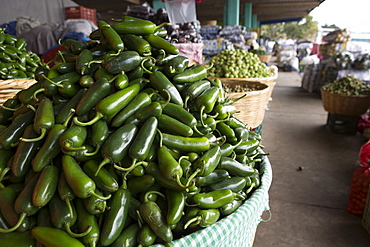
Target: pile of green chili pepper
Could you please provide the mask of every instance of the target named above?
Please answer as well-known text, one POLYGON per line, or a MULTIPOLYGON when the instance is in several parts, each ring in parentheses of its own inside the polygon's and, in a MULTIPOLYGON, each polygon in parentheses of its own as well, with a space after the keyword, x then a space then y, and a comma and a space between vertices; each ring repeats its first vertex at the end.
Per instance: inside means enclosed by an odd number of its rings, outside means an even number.
POLYGON ((51 68, 39 66, 34 73, 36 83, 5 102, 0 109, 0 242, 7 246, 35 246, 39 243, 48 246, 149 246, 155 244, 165 244, 212 224, 235 211, 260 184, 259 166, 263 155, 260 135, 255 133, 233 115, 236 111, 232 101, 226 97, 220 81, 208 79, 205 67, 201 65, 189 66, 189 61, 170 43, 157 36, 158 27, 149 21, 126 17, 112 25, 99 21, 99 29, 90 34, 91 42, 67 40, 62 44, 69 49, 55 56, 56 65, 51 68))
POLYGON ((34 78, 34 72, 40 64, 40 59, 38 55, 31 51, 26 49, 27 43, 25 39, 21 38, 17 38, 11 34, 5 33, 5 29, 0 29, 0 79, 6 80, 9 79, 30 79, 34 78))

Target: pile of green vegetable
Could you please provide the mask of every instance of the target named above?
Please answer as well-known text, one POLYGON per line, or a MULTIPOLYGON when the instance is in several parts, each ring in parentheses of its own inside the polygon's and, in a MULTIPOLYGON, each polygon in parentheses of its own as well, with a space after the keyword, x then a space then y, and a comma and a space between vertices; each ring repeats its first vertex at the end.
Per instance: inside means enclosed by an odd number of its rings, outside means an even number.
POLYGON ((351 75, 350 75, 343 77, 334 81, 330 83, 328 83, 323 86, 322 85, 322 90, 335 94, 352 95, 369 95, 370 93, 370 85, 364 81, 360 79, 358 79, 351 75))
POLYGON ((261 136, 249 130, 247 126, 233 116, 236 111, 232 101, 225 96, 220 81, 207 78, 207 69, 202 65, 188 66, 189 60, 178 54, 177 48, 156 34, 156 30, 160 27, 148 21, 125 17, 112 25, 98 21, 99 30, 91 33, 92 42, 67 40, 63 45, 69 49, 55 56, 56 65, 51 68, 39 66, 35 72, 36 84, 19 92, 15 97, 7 100, 0 110, 0 242, 7 246, 36 246, 36 242, 40 242, 45 246, 147 246, 157 243, 165 244, 212 224, 235 211, 260 184, 259 166, 262 158, 261 136))
POLYGON ((17 38, 12 35, 4 32, 5 30, 0 28, 0 79, 6 80, 9 79, 30 79, 34 78, 34 73, 36 69, 40 63, 40 59, 38 55, 26 49, 27 43, 25 39, 21 38, 17 38))
POLYGON ((208 77, 223 78, 258 78, 269 77, 274 75, 272 71, 268 67, 266 64, 261 62, 257 54, 252 53, 242 49, 234 49, 230 50, 226 49, 211 58, 210 63, 211 67, 208 72, 208 77))

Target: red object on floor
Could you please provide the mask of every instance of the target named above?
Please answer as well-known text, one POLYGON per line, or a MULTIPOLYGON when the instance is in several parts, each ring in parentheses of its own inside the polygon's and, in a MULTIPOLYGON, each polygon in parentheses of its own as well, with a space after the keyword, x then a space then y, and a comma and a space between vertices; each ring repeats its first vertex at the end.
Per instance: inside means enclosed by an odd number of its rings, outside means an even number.
MULTIPOLYGON (((58 46, 56 47, 51 49, 45 53, 41 56, 41 60, 47 63, 53 60, 56 56, 59 50, 60 51, 66 50, 68 49, 62 46, 58 46)), ((52 67, 56 64, 53 62, 52 62, 48 64, 50 65, 48 66, 52 67)))

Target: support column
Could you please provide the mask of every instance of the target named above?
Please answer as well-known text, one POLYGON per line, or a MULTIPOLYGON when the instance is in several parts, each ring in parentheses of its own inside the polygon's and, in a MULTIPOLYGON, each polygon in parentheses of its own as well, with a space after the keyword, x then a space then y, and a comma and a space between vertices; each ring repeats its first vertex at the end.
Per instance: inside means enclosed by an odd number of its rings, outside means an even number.
POLYGON ((260 27, 260 23, 257 18, 257 16, 258 15, 254 14, 252 16, 252 28, 259 28, 260 27))
POLYGON ((240 7, 240 0, 226 0, 225 3, 224 21, 224 25, 226 26, 239 25, 240 7))
POLYGON ((161 8, 166 8, 165 2, 163 2, 160 0, 152 0, 152 5, 154 6, 152 6, 155 11, 156 11, 161 8))
POLYGON ((245 3, 244 6, 244 12, 243 25, 247 28, 252 28, 252 3, 245 3))

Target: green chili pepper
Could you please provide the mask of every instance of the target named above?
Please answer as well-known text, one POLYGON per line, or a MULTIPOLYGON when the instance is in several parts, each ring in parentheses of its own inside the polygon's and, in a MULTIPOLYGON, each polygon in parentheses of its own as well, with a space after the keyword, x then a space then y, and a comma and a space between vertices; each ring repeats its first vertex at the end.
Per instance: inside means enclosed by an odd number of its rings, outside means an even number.
POLYGON ((103 197, 100 196, 95 193, 96 184, 91 178, 86 175, 80 166, 71 155, 63 155, 62 160, 62 165, 64 174, 67 182, 75 194, 77 196, 81 198, 86 198, 92 196, 97 197, 103 200, 105 199, 109 199, 110 195, 103 197))
POLYGON ((142 35, 153 34, 156 30, 162 26, 162 25, 157 26, 152 22, 148 20, 143 20, 139 19, 139 20, 124 21, 117 23, 113 24, 112 27, 117 33, 123 35, 127 34, 142 35))
POLYGON ((179 55, 177 55, 177 56, 169 60, 164 66, 163 70, 164 74, 170 78, 173 78, 174 75, 184 72, 184 70, 188 67, 189 63, 189 58, 185 56, 179 55))
MULTIPOLYGON (((91 125, 91 139, 92 143, 96 148, 96 149, 92 154, 93 155, 99 151, 100 147, 104 144, 105 140, 109 137, 109 129, 108 124, 105 120, 101 119, 91 125)), ((86 154, 86 155, 90 156, 91 154, 86 154)))
POLYGON ((160 37, 153 34, 149 34, 144 37, 149 43, 153 48, 158 49, 162 49, 168 54, 172 54, 176 55, 179 54, 179 50, 177 47, 166 40, 160 37))
POLYGON ((132 224, 123 230, 117 239, 113 242, 111 246, 114 247, 133 247, 137 246, 138 242, 137 240, 138 234, 140 230, 139 224, 135 223, 133 224, 132 224))
MULTIPOLYGON (((89 196, 91 197, 83 198, 83 202, 87 211, 91 214, 96 215, 98 215, 104 213, 107 208, 107 201, 93 196, 89 196)), ((103 196, 103 195, 99 189, 95 189, 95 193, 100 197, 103 196)))
POLYGON ((95 83, 94 77, 89 74, 85 75, 84 75, 80 77, 79 81, 79 85, 84 88, 87 88, 91 86, 95 83))
POLYGON ((232 202, 225 205, 220 208, 219 210, 222 216, 224 216, 229 215, 237 210, 243 203, 243 201, 241 200, 236 199, 232 201, 232 202))
POLYGON ((225 189, 229 189, 234 192, 238 192, 244 189, 246 185, 247 181, 246 181, 245 177, 240 177, 232 176, 234 177, 230 177, 218 182, 207 186, 207 190, 209 191, 213 191, 225 189))
POLYGON ((13 232, 5 234, 0 234, 0 242, 5 246, 19 246, 32 247, 36 247, 37 245, 35 238, 32 237, 31 232, 32 231, 27 231, 23 232, 13 232))
POLYGON ((150 95, 147 94, 147 93, 141 92, 137 95, 136 95, 134 99, 132 99, 130 103, 126 106, 112 119, 111 126, 114 127, 118 127, 122 125, 126 120, 128 118, 132 115, 136 113, 141 109, 146 106, 150 105, 151 101, 150 95))
POLYGON ((126 119, 124 123, 125 124, 133 124, 138 125, 145 121, 149 118, 153 116, 156 117, 160 116, 162 113, 163 108, 166 103, 156 101, 151 103, 148 105, 144 106, 126 119))
POLYGON ((96 71, 93 76, 96 81, 101 80, 99 79, 106 78, 109 82, 113 77, 113 75, 108 72, 105 68, 100 65, 99 65, 98 69, 96 71))
POLYGON ((180 180, 183 175, 183 171, 179 163, 178 162, 172 155, 166 146, 162 145, 158 148, 157 152, 157 156, 158 164, 160 170, 165 178, 169 180, 173 180, 177 182, 180 186, 186 187, 186 185, 183 185, 180 180))
POLYGON ((113 87, 111 83, 105 78, 103 78, 98 80, 84 93, 80 99, 80 100, 76 107, 76 115, 79 116, 84 115, 92 111, 98 102, 110 94, 113 87))
POLYGON ((19 214, 19 220, 17 225, 7 230, 9 232, 14 230, 18 228, 22 222, 26 217, 27 216, 31 216, 35 214, 39 211, 40 207, 35 206, 32 201, 32 194, 37 182, 39 175, 40 174, 35 174, 25 186, 17 197, 14 202, 14 208, 15 212, 19 214))
MULTIPOLYGON (((129 80, 128 76, 124 73, 121 73, 119 76, 118 75, 114 81, 115 88, 119 90, 123 89, 129 86, 129 80)), ((139 65, 138 67, 140 67, 139 65)))
POLYGON ((96 173, 97 175, 101 167, 108 163, 116 163, 121 161, 127 154, 128 150, 136 135, 138 128, 133 124, 126 124, 114 131, 107 139, 103 145, 101 149, 101 154, 104 160, 100 164, 96 173))
MULTIPOLYGON (((12 172, 15 176, 20 177, 24 176, 31 166, 31 164, 32 160, 37 153, 39 148, 40 148, 43 143, 41 139, 40 141, 32 142, 20 142, 14 154, 14 158, 11 166, 12 172)), ((25 130, 23 136, 23 137, 32 139, 33 138, 37 138, 35 137, 39 136, 34 129, 33 124, 30 124, 25 130)), ((1 154, 2 159, 6 161, 6 156, 5 154, 1 154)), ((0 168, 0 172, 1 174, 1 170, 0 168)))
POLYGON ((221 157, 220 162, 218 166, 218 168, 227 170, 229 173, 234 175, 237 176, 245 177, 250 176, 258 172, 257 170, 247 165, 241 163, 229 157, 221 157))
POLYGON ((164 176, 159 168, 158 164, 157 164, 154 162, 149 162, 146 168, 146 173, 151 175, 155 178, 156 182, 162 185, 163 187, 178 191, 188 191, 188 190, 192 185, 192 184, 188 186, 182 186, 178 184, 176 180, 172 179, 168 179, 164 176))
POLYGON ((169 116, 165 114, 161 114, 158 118, 158 127, 161 131, 172 134, 184 136, 192 136, 193 134, 193 129, 189 126, 176 119, 169 116))
POLYGON ((157 131, 158 121, 156 117, 152 116, 147 119, 143 124, 139 130, 129 149, 129 154, 132 159, 133 159, 132 164, 128 170, 129 171, 130 171, 136 166, 146 159, 149 154, 150 148, 152 145, 156 135, 157 131), (137 163, 135 162, 140 161, 137 163))
POLYGON ((55 193, 57 188, 59 173, 59 169, 55 166, 51 165, 46 167, 42 170, 32 194, 32 201, 35 206, 42 207, 46 205, 51 199, 55 193))
POLYGON ((173 78, 174 83, 181 83, 179 84, 188 83, 193 83, 200 80, 204 79, 207 75, 207 69, 202 65, 196 65, 196 66, 189 68, 182 72, 175 75, 173 78))
MULTIPOLYGON (((237 139, 234 131, 230 126, 223 122, 218 122, 217 125, 216 129, 220 132, 220 134, 225 136, 227 142, 233 144, 237 143, 237 139)), ((238 147, 240 145, 239 143, 238 147)))
POLYGON ((101 230, 100 242, 103 246, 107 246, 112 244, 119 236, 125 224, 128 214, 128 210, 130 203, 131 196, 129 191, 126 187, 125 181, 122 186, 115 192, 114 192, 112 197, 109 201, 109 206, 110 210, 106 211, 101 230))
POLYGON ((102 118, 109 120, 118 114, 120 110, 124 108, 139 92, 141 86, 135 84, 110 95, 103 99, 97 104, 95 108, 96 114, 94 118, 88 122, 83 123, 83 122, 78 121, 77 117, 73 119, 75 124, 83 126, 90 125, 102 118))
POLYGON ((73 72, 75 70, 76 62, 61 62, 54 66, 57 66, 57 69, 59 73, 63 74, 73 72))
POLYGON ((68 154, 74 156, 76 150, 77 151, 86 148, 82 145, 85 143, 87 136, 87 131, 86 127, 75 125, 73 125, 66 130, 65 130, 63 134, 59 137, 59 143, 61 151, 65 154, 68 154))
POLYGON ((83 49, 79 55, 78 56, 75 63, 75 69, 78 73, 82 75, 89 74, 90 70, 89 65, 89 61, 90 63, 93 59, 93 56, 90 50, 88 49, 83 49))
POLYGON ((195 103, 195 108, 202 114, 203 112, 208 113, 209 113, 213 110, 214 106, 218 100, 218 96, 219 88, 217 87, 211 87, 205 91, 200 95, 196 98, 195 103))
POLYGON ((149 188, 155 183, 155 179, 152 175, 148 174, 144 174, 143 176, 137 177, 133 177, 127 180, 127 187, 131 193, 132 196, 134 197, 138 194, 145 191, 149 188))
MULTIPOLYGON (((2 227, 1 229, 0 227, 0 233, 4 229, 9 229, 14 228, 13 230, 17 229, 19 231, 24 231, 28 230, 30 226, 29 222, 25 216, 27 216, 25 214, 22 218, 15 210, 14 207, 14 203, 17 197, 16 193, 11 187, 7 186, 8 187, 0 188, 0 196, 1 202, 0 207, 0 211, 3 217, 5 222, 4 222, 7 226, 6 228, 2 227)), ((6 231, 8 235, 12 231, 6 231)))
POLYGON ((91 229, 88 234, 82 237, 81 240, 84 244, 91 247, 94 247, 98 245, 100 234, 100 229, 96 218, 95 215, 88 213, 81 199, 77 199, 75 203, 76 208, 76 212, 78 216, 77 221, 77 225, 80 232, 84 232, 91 228, 91 229))
POLYGON ((219 208, 228 203, 232 202, 237 194, 233 192, 229 189, 223 189, 221 190, 213 191, 194 194, 191 199, 194 204, 203 209, 215 209, 219 208))
POLYGON ((123 72, 121 71, 128 72, 134 70, 138 65, 139 67, 142 60, 142 59, 139 54, 135 51, 124 51, 119 54, 119 55, 115 56, 103 64, 103 67, 111 74, 117 74, 123 72))
POLYGON ((213 184, 224 180, 229 177, 229 173, 225 170, 221 169, 215 169, 215 170, 206 176, 197 176, 195 184, 198 186, 208 186, 213 184))
POLYGON ((42 207, 39 211, 37 215, 37 217, 36 222, 37 226, 49 227, 53 227, 53 226, 51 222, 51 216, 50 212, 49 207, 42 207))
POLYGON ((220 161, 221 157, 220 147, 218 146, 214 146, 205 152, 194 164, 195 172, 198 172, 198 175, 202 176, 206 176, 208 175, 215 170, 218 165, 220 161))
POLYGON ((166 189, 166 197, 168 204, 168 209, 166 217, 166 222, 170 225, 176 224, 180 221, 182 216, 183 216, 183 212, 185 207, 185 196, 183 192, 171 190, 172 189, 166 189))
POLYGON ((122 51, 124 48, 124 44, 121 38, 114 28, 113 28, 106 22, 102 20, 99 20, 98 22, 98 26, 100 30, 102 35, 104 38, 108 43, 112 49, 118 53, 122 51))
POLYGON ((174 118, 180 121, 185 124, 191 128, 192 128, 196 125, 197 121, 193 114, 192 114, 184 108, 176 104, 169 102, 163 109, 163 114, 165 114, 174 118))
POLYGON ((183 106, 183 101, 181 96, 179 92, 175 86, 172 83, 163 73, 159 71, 155 71, 149 76, 150 83, 154 88, 158 90, 159 94, 163 96, 164 97, 170 97, 170 102, 183 106))
POLYGON ((75 197, 75 195, 73 191, 67 182, 65 176, 63 172, 60 172, 59 174, 58 185, 57 187, 59 196, 61 200, 63 200, 66 204, 69 211, 69 214, 72 216, 70 217, 74 217, 74 214, 72 206, 72 201, 75 197))
POLYGON ((32 235, 35 239, 43 244, 43 245, 48 246, 62 247, 69 246, 80 247, 84 247, 84 245, 77 239, 71 236, 63 230, 55 228, 37 226, 31 230, 32 235))
POLYGON ((218 209, 208 209, 204 210, 199 210, 194 218, 188 220, 184 226, 184 229, 188 228, 189 225, 193 226, 197 226, 205 227, 214 223, 218 221, 220 217, 220 213, 218 209))
POLYGON ((139 36, 131 34, 127 34, 121 36, 123 43, 124 41, 125 46, 129 48, 131 50, 133 50, 137 52, 142 56, 150 56, 151 54, 151 49, 152 49, 149 43, 144 39, 139 36))
POLYGON ((76 223, 77 219, 77 214, 73 203, 72 206, 72 210, 73 214, 72 216, 69 210, 69 209, 65 203, 61 200, 57 194, 52 197, 49 203, 49 207, 51 216, 51 221, 54 227, 60 229, 64 229, 70 236, 75 237, 81 237, 85 236, 91 231, 91 227, 85 230, 85 232, 80 233, 76 233, 72 232, 71 227, 76 223))
POLYGON ((203 136, 204 137, 186 137, 175 135, 164 133, 162 133, 162 141, 165 146, 186 152, 202 152, 207 151, 210 147, 211 144, 208 138, 203 136))
POLYGON ((14 119, 14 121, 4 130, 0 133, 0 149, 4 149, 8 150, 12 148, 14 146, 18 144, 19 138, 23 135, 24 131, 27 127, 29 124, 33 123, 33 120, 35 113, 31 110, 27 112, 14 119))
POLYGON ((55 123, 57 124, 61 124, 65 122, 65 121, 68 117, 70 115, 71 109, 75 109, 80 100, 82 96, 86 91, 86 89, 81 89, 77 94, 67 101, 56 116, 55 119, 55 123))
POLYGON ((43 98, 45 99, 42 99, 36 111, 34 121, 34 129, 39 136, 39 137, 34 138, 30 139, 24 138, 20 138, 20 141, 29 142, 33 142, 38 141, 44 138, 47 133, 55 124, 55 120, 53 104, 51 100, 47 98, 43 98))
MULTIPOLYGON (((155 202, 151 201, 148 200, 146 196, 145 195, 145 200, 141 205, 139 209, 140 215, 142 219, 146 222, 155 233, 158 237, 166 242, 171 242, 173 238, 173 235, 169 225, 168 225, 160 207, 155 202)), ((147 192, 147 194, 149 193, 153 193, 151 192, 147 192)))
POLYGON ((255 150, 259 147, 260 143, 260 141, 256 139, 252 140, 250 140, 242 142, 235 148, 235 152, 238 154, 246 154, 255 150))
POLYGON ((137 240, 138 244, 139 242, 139 247, 140 245, 145 246, 149 246, 153 245, 156 241, 157 240, 157 236, 156 234, 149 225, 150 224, 145 223, 140 229, 138 233, 137 240))
POLYGON ((99 164, 100 162, 97 160, 90 160, 86 162, 85 162, 82 167, 83 171, 91 178, 93 179, 97 187, 102 190, 110 193, 114 192, 118 190, 118 182, 112 176, 104 167, 100 168, 100 169, 97 175, 95 176, 96 171, 98 170, 99 164))

